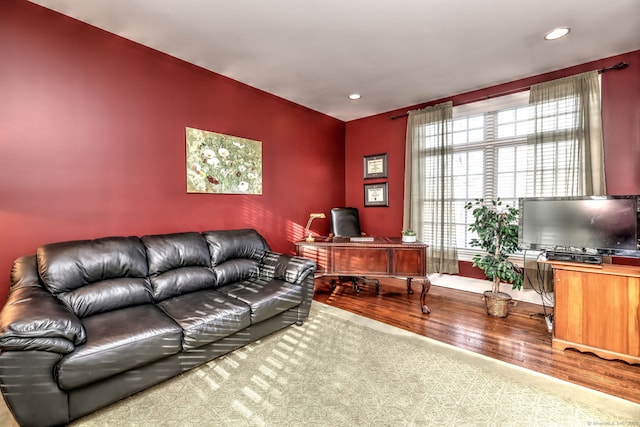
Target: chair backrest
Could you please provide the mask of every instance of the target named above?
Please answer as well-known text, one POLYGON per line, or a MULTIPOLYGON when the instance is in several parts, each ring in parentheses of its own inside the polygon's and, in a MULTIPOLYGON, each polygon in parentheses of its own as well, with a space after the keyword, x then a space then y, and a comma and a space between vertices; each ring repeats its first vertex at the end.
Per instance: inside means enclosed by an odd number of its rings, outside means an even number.
POLYGON ((334 236, 343 237, 348 237, 361 236, 361 231, 359 221, 358 208, 344 207, 342 208, 331 208, 330 225, 331 232, 334 236))

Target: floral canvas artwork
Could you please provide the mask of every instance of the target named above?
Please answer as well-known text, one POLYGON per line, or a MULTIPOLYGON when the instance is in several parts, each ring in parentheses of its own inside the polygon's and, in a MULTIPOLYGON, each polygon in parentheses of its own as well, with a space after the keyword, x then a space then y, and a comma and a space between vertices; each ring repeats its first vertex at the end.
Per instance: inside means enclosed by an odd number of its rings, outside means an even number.
POLYGON ((191 128, 186 128, 187 193, 194 193, 258 194, 262 194, 262 142, 191 128))

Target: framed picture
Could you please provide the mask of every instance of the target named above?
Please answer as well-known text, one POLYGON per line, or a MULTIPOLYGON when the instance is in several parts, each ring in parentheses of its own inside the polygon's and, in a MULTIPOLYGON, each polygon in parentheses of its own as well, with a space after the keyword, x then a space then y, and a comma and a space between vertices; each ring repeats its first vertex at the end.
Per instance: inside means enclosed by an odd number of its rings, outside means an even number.
POLYGON ((364 156, 364 179, 387 178, 388 176, 388 160, 387 153, 379 154, 367 156, 364 156))
POLYGON ((388 207, 388 182, 383 183, 369 184, 365 184, 364 186, 365 204, 364 202, 365 207, 388 207))
POLYGON ((208 193, 262 195, 262 143, 258 141, 186 127, 186 165, 187 193, 208 193))

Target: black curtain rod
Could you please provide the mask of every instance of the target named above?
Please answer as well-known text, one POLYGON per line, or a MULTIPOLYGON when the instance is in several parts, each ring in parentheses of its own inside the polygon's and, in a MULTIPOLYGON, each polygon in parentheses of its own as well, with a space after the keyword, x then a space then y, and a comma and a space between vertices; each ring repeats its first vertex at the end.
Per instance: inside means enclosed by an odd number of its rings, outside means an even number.
MULTIPOLYGON (((464 102, 457 105, 461 105, 469 103, 488 99, 509 94, 518 92, 530 89, 531 86, 526 86, 524 87, 518 88, 502 92, 473 99, 464 102)), ((597 70, 600 75, 610 70, 619 70, 628 67, 628 63, 622 62, 611 66, 602 68, 597 70)), ((408 116, 408 112, 403 114, 397 115, 390 117, 391 121, 392 120, 408 116)))

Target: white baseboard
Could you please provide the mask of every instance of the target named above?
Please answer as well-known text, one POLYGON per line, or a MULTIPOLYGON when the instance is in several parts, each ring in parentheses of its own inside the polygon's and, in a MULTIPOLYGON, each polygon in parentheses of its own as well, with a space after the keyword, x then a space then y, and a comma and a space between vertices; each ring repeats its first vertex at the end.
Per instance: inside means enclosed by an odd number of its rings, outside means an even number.
MULTIPOLYGON (((491 284, 488 280, 484 280, 454 275, 434 273, 428 276, 433 285, 439 286, 481 294, 485 291, 491 289, 491 284)), ((540 295, 532 289, 525 289, 519 290, 505 289, 509 287, 505 284, 502 291, 510 294, 514 300, 537 304, 542 306, 542 300, 540 295)), ((553 302, 544 300, 546 306, 553 306, 553 302)))

